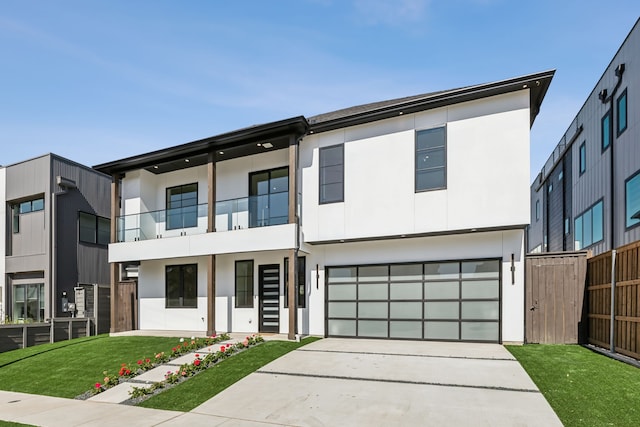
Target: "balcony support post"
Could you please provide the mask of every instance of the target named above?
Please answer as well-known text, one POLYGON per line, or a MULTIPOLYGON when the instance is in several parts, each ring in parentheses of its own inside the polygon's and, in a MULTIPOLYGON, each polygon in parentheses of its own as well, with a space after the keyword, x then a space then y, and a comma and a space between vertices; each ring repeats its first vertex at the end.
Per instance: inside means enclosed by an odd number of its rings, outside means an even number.
MULTIPOLYGON (((110 264, 110 332, 112 333, 121 331, 118 324, 118 312, 119 302, 117 299, 117 286, 119 277, 119 263, 112 263, 110 264)), ((111 204, 110 241, 112 244, 117 242, 117 219, 120 214, 120 176, 116 174, 112 175, 111 190, 111 204)))
MULTIPOLYGON (((211 335, 216 333, 215 320, 216 283, 216 257, 214 253, 207 256, 207 335, 211 335)), ((208 173, 208 207, 207 232, 215 232, 216 202, 216 163, 215 152, 210 152, 208 155, 207 169, 208 173)))
POLYGON ((287 273, 288 277, 288 340, 295 340, 297 331, 297 279, 299 239, 300 230, 297 212, 298 202, 297 198, 298 194, 298 151, 299 141, 296 137, 292 135, 289 141, 289 183, 288 206, 288 224, 296 224, 295 231, 295 247, 288 251, 289 260, 287 273))

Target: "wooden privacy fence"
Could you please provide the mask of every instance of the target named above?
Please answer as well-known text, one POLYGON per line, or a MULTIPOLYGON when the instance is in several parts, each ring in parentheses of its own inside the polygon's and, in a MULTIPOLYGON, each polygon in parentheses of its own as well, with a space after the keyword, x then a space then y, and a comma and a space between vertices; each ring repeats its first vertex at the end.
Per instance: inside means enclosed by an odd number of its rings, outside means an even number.
POLYGON ((599 255, 588 260, 587 291, 588 295, 589 343, 615 351, 640 360, 640 337, 639 333, 640 313, 640 241, 639 241, 599 255), (612 305, 614 318, 612 329, 612 305), (612 294, 612 277, 614 291, 612 294))
POLYGON ((86 336, 95 335, 95 330, 96 326, 94 318, 58 318, 49 323, 40 323, 18 324, 0 325, 0 352, 23 348, 41 344, 50 343, 86 336))

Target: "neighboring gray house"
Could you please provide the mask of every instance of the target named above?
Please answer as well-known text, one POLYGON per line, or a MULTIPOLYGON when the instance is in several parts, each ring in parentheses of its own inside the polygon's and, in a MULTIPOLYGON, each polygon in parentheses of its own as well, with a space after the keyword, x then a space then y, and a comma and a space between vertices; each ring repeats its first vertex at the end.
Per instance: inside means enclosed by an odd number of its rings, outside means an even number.
POLYGON ((640 29, 639 19, 635 24, 556 147, 531 187, 531 224, 528 230, 528 240, 527 251, 532 252, 547 252, 589 249, 595 255, 640 239, 640 29))
POLYGON ((109 268, 107 260, 107 247, 110 236, 110 178, 90 168, 53 154, 49 154, 4 167, 0 175, 2 204, 5 220, 0 227, 6 240, 0 252, 0 285, 3 317, 12 321, 43 322, 53 318, 74 315, 68 304, 74 302, 74 289, 80 285, 109 284, 109 268))

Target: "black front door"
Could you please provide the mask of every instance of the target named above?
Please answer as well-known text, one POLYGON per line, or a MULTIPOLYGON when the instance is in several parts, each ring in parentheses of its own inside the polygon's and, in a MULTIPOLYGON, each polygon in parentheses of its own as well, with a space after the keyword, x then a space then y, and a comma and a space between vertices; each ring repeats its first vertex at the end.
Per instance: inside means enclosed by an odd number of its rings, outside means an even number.
POLYGON ((259 332, 270 332, 279 333, 279 290, 280 286, 279 279, 279 264, 272 264, 270 265, 259 265, 259 291, 260 303, 259 318, 260 322, 259 327, 259 332))

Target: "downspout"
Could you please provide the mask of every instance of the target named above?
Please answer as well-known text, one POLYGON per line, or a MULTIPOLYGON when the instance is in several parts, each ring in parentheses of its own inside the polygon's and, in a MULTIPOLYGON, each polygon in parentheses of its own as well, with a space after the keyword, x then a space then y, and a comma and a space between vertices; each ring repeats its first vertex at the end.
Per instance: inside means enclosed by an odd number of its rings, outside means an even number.
POLYGON ((615 134, 614 129, 615 125, 614 106, 614 100, 617 92, 622 83, 622 79, 625 69, 625 63, 620 63, 615 70, 615 74, 618 80, 610 95, 607 96, 607 90, 603 89, 599 94, 599 98, 603 104, 609 103, 610 121, 609 127, 610 151, 610 214, 611 218, 610 223, 610 250, 615 249, 616 242, 615 237, 615 190, 614 179, 615 175, 614 148, 615 144, 614 143, 615 134))

